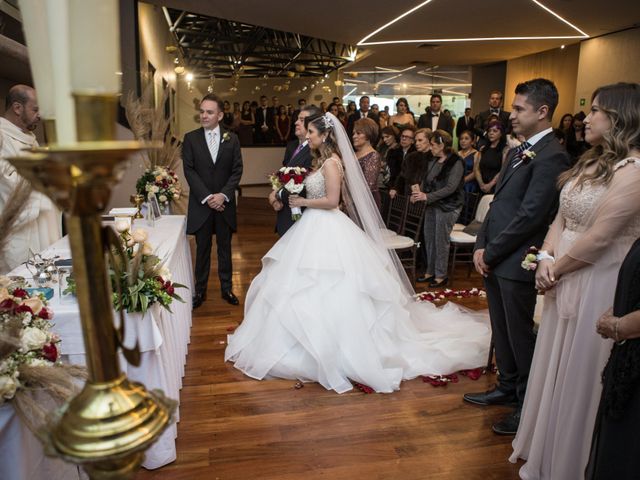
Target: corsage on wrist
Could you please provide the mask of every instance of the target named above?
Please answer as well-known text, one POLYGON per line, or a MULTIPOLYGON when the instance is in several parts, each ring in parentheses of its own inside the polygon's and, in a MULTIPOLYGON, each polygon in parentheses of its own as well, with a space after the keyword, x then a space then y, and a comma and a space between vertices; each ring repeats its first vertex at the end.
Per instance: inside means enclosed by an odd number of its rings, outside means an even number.
POLYGON ((526 270, 531 271, 535 271, 540 261, 545 260, 551 260, 555 265, 555 258, 551 255, 545 250, 540 251, 537 247, 531 246, 526 252, 524 257, 521 263, 521 267, 526 270))

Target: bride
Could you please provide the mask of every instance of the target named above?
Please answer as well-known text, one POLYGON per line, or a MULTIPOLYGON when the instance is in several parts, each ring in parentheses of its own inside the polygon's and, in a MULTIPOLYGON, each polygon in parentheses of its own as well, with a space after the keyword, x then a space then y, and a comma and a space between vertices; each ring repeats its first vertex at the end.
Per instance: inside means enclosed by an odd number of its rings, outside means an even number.
POLYGON ((308 142, 314 153, 314 171, 305 180, 306 198, 291 196, 290 206, 307 207, 302 217, 271 249, 262 259, 262 271, 253 281, 246 296, 244 321, 229 338, 225 358, 250 377, 257 379, 274 377, 318 382, 326 388, 341 393, 351 390, 354 382, 366 385, 378 392, 391 392, 398 389, 401 381, 421 375, 438 375, 481 366, 486 358, 491 334, 484 316, 463 311, 450 303, 440 309, 429 303, 415 302, 413 289, 395 252, 385 248, 382 235, 383 223, 344 129, 336 117, 328 113, 306 118, 308 142), (341 197, 347 208, 348 216, 339 209, 341 197))

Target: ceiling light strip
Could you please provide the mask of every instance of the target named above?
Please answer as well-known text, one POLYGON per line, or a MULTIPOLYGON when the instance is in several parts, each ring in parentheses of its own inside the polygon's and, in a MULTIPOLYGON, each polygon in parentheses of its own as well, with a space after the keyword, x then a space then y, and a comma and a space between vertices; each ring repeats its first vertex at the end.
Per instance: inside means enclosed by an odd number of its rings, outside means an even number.
POLYGON ((427 0, 423 2, 404 13, 394 19, 371 33, 363 38, 363 39, 359 41, 357 45, 365 45, 365 43, 369 38, 390 26, 403 18, 408 15, 421 8, 425 5, 431 2, 433 0, 427 0))
POLYGON ((405 40, 370 42, 366 41, 376 34, 392 25, 406 16, 421 8, 433 0, 426 0, 379 28, 369 34, 357 43, 358 46, 394 44, 423 43, 431 43, 481 41, 499 41, 516 40, 575 39, 589 38, 589 35, 555 12, 541 3, 537 0, 530 0, 535 4, 581 34, 578 36, 534 36, 512 37, 488 37, 468 38, 446 39, 405 40))
POLYGON ((404 40, 369 42, 360 45, 366 46, 373 45, 401 44, 420 43, 470 42, 477 41, 495 41, 518 40, 543 40, 566 39, 582 39, 587 37, 580 35, 576 35, 574 36, 534 36, 512 37, 487 37, 465 38, 443 39, 426 39, 404 40))
POLYGON ((541 3, 537 0, 530 0, 534 3, 558 19, 578 32, 585 38, 589 38, 589 35, 576 26, 574 25, 564 18, 541 3))

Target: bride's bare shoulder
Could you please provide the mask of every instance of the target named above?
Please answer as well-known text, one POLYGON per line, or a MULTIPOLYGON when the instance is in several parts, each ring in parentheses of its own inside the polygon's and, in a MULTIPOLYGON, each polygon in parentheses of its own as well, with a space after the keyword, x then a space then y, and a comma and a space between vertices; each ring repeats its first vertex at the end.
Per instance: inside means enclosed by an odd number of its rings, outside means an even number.
POLYGON ((334 153, 333 155, 325 160, 325 165, 330 165, 338 169, 341 174, 344 170, 343 164, 341 159, 338 155, 334 153))

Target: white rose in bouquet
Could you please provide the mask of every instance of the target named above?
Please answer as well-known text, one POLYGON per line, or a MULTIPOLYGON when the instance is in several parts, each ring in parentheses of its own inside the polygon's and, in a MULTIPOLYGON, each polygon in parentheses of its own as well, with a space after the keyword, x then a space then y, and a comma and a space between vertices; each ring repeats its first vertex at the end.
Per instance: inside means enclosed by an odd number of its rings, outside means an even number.
POLYGON ((38 328, 32 327, 26 327, 23 331, 21 337, 21 349, 25 352, 32 350, 38 350, 42 348, 45 344, 49 342, 47 334, 38 328))
POLYGON ((13 398, 17 389, 17 382, 13 377, 6 375, 2 375, 4 376, 0 376, 0 399, 4 400, 8 400, 13 398))
POLYGON ((168 202, 166 201, 168 200, 167 198, 164 194, 160 194, 162 195, 159 195, 158 200, 162 203, 168 202))
POLYGON ((152 185, 151 191, 154 193, 158 193, 159 191, 159 187, 154 185, 153 187, 152 185))

